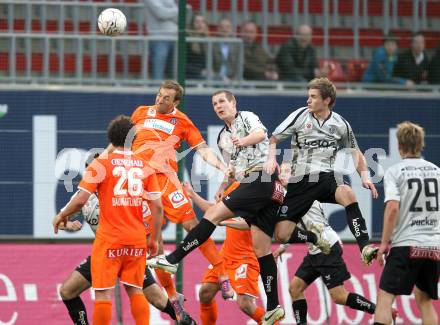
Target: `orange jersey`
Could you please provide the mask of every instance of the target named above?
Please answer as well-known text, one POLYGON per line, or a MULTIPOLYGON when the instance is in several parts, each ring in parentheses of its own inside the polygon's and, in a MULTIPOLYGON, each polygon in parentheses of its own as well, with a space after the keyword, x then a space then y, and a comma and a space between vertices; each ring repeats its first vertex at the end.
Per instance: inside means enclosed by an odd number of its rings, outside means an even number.
POLYGON ((193 123, 186 115, 175 108, 170 114, 162 114, 157 111, 154 106, 139 106, 132 115, 131 118, 137 129, 136 136, 132 145, 133 152, 149 162, 152 167, 163 173, 177 171, 176 151, 184 140, 193 148, 205 142, 200 132, 193 123))
POLYGON ((143 222, 142 209, 143 201, 142 196, 145 192, 152 193, 160 193, 160 191, 154 171, 147 165, 145 161, 138 156, 133 155, 131 151, 121 151, 117 150, 109 154, 107 158, 97 158, 88 167, 80 183, 78 188, 91 193, 98 192, 100 210, 99 215, 99 226, 95 237, 111 244, 136 245, 144 245, 146 242, 146 232, 143 222))
MULTIPOLYGON (((255 254, 253 250, 252 242, 252 238, 250 230, 242 230, 234 229, 230 227, 226 227, 226 237, 220 252, 220 255, 223 257, 224 261, 253 260, 258 264, 255 254)), ((234 220, 234 218, 228 219, 228 221, 234 220)))

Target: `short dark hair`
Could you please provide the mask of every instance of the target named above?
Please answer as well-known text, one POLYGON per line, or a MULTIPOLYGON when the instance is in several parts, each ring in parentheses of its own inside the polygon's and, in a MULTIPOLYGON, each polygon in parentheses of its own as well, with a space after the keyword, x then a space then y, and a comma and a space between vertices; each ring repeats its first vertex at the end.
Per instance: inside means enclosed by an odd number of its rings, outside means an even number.
POLYGON ((212 96, 213 97, 221 94, 225 94, 226 99, 230 102, 233 101, 237 102, 236 101, 235 95, 231 92, 227 90, 218 90, 220 91, 216 91, 212 96))
POLYGON ((336 98, 336 88, 334 84, 328 79, 324 77, 320 78, 315 78, 309 82, 308 87, 308 89, 317 89, 319 92, 322 99, 330 98, 329 108, 331 109, 334 106, 336 98))
POLYGON ((120 147, 124 147, 127 136, 134 125, 130 118, 130 117, 123 115, 119 115, 113 120, 108 124, 107 133, 108 139, 113 146, 120 147))
POLYGON ((85 167, 87 168, 93 161, 95 159, 99 157, 101 152, 92 152, 87 158, 85 162, 85 167))
POLYGON ((393 33, 389 33, 385 35, 383 39, 383 43, 390 42, 394 42, 398 44, 399 44, 399 40, 397 36, 393 33))
POLYGON ((173 80, 166 80, 160 85, 160 89, 162 89, 162 88, 175 90, 176 94, 174 100, 175 98, 175 101, 179 100, 183 97, 184 93, 184 89, 177 81, 173 80))

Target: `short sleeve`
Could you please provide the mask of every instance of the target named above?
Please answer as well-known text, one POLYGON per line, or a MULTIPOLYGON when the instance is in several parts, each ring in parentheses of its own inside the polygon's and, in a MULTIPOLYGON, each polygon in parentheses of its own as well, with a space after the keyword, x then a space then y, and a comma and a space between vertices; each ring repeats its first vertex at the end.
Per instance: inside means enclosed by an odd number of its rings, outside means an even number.
POLYGON ((154 200, 159 198, 161 194, 161 190, 155 173, 151 173, 146 177, 145 177, 143 182, 145 191, 145 198, 149 200, 154 200))
POLYGON ((344 119, 344 121, 346 125, 346 132, 342 138, 342 144, 343 148, 359 149, 355 136, 350 124, 346 121, 344 119))
POLYGON ((295 125, 298 118, 307 108, 303 108, 295 111, 292 113, 273 131, 272 136, 278 141, 282 141, 286 139, 294 134, 296 129, 295 125))
POLYGON ((255 130, 256 129, 262 129, 266 131, 267 131, 266 127, 264 126, 257 115, 252 112, 243 112, 243 121, 247 131, 249 133, 255 130))
POLYGON ((384 187, 385 195, 384 202, 385 202, 393 200, 401 202, 400 201, 400 197, 401 197, 399 188, 398 179, 395 172, 395 169, 391 168, 389 168, 385 174, 384 179, 384 187))
POLYGON ((205 142, 205 141, 198 128, 194 125, 192 121, 188 119, 186 119, 187 123, 186 122, 185 135, 185 139, 192 149, 193 148, 194 148, 205 142))
POLYGON ((141 116, 142 107, 141 106, 139 107, 132 113, 131 118, 132 122, 135 124, 137 124, 141 116))
POLYGON ((106 169, 104 164, 102 160, 98 158, 93 161, 87 168, 80 183, 79 184, 78 188, 92 194, 96 191, 100 183, 102 183, 105 178, 106 174, 106 169))

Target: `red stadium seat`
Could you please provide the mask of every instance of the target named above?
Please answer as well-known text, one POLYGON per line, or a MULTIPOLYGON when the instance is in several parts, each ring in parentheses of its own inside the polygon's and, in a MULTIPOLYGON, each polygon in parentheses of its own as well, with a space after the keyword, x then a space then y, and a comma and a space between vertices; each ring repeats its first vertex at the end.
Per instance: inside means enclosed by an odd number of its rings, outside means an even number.
POLYGON ((369 28, 361 28, 359 31, 359 43, 361 47, 366 46, 374 47, 378 47, 382 45, 383 41, 383 33, 381 29, 369 28))
POLYGON ((396 36, 399 41, 399 48, 410 48, 411 46, 412 31, 401 29, 395 29, 390 31, 396 36))
POLYGON ((16 71, 19 72, 24 72, 26 69, 26 58, 24 53, 16 53, 16 60, 15 65, 16 63, 16 71))
POLYGON ((369 61, 367 60, 359 60, 349 59, 351 60, 347 60, 346 64, 347 74, 347 80, 353 82, 360 82, 362 79, 364 72, 368 66, 369 61))
POLYGON ((327 76, 331 81, 336 82, 346 81, 347 79, 344 72, 341 62, 335 59, 320 59, 319 61, 320 67, 321 69, 329 71, 328 72, 327 76))
POLYGON ((6 19, 0 19, 0 31, 7 31, 8 29, 8 20, 6 19))
POLYGON ((5 71, 5 72, 9 71, 9 54, 4 52, 0 52, 0 71, 5 71))
POLYGON ((330 46, 353 46, 353 33, 352 29, 348 28, 330 28, 329 33, 329 42, 330 46))
POLYGON ((290 26, 285 25, 281 26, 269 26, 268 29, 268 43, 272 45, 279 45, 287 43, 288 39, 292 37, 293 35, 292 27, 290 26))

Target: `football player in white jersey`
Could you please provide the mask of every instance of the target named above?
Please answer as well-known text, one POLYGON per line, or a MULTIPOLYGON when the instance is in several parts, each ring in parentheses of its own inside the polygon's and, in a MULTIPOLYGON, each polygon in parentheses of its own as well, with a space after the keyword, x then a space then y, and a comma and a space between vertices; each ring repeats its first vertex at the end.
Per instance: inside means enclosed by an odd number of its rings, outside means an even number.
POLYGON ((315 78, 308 85, 308 95, 307 106, 294 111, 276 128, 270 139, 269 155, 265 167, 266 173, 273 174, 278 165, 276 159, 276 143, 291 137, 292 169, 292 176, 287 187, 287 193, 278 214, 280 220, 275 230, 275 237, 277 241, 285 243, 291 236, 296 225, 302 216, 306 214, 315 200, 325 203, 336 203, 345 207, 348 225, 360 248, 362 261, 366 264, 370 264, 376 256, 377 248, 370 244, 366 224, 361 212, 354 192, 348 184, 344 183, 342 173, 335 170, 335 164, 342 153, 353 156, 356 168, 362 180, 362 185, 371 191, 373 198, 377 198, 378 194, 374 184, 370 181, 368 168, 364 157, 358 146, 350 125, 343 117, 333 111, 333 107, 336 99, 336 87, 326 78, 315 78))
MULTIPOLYGON (((74 325, 89 325, 86 308, 80 296, 82 293, 91 287, 91 264, 89 255, 69 276, 62 284, 60 288, 60 296, 67 309, 74 325)), ((170 301, 161 288, 155 281, 150 269, 146 268, 144 277, 143 290, 144 294, 148 301, 159 310, 167 314, 174 320, 179 320, 178 324, 185 325, 197 324, 183 308, 183 295, 179 294, 176 301, 170 301)), ((98 197, 94 194, 92 194, 82 209, 80 214, 89 225, 95 234, 99 223, 99 204, 98 197)), ((68 220, 65 226, 61 226, 59 229, 67 231, 78 231, 82 229, 82 223, 78 220, 68 220)), ((87 158, 86 168, 91 161, 99 156, 99 152, 87 158)), ((144 215, 146 210, 149 210, 148 205, 144 205, 144 215)))
POLYGON ((386 171, 384 179, 385 195, 385 206, 382 237, 377 257, 381 266, 385 264, 380 281, 377 300, 377 307, 374 320, 377 325, 390 323, 391 317, 389 310, 397 295, 410 295, 414 288, 415 298, 420 311, 423 324, 438 324, 438 316, 431 300, 438 300, 438 285, 440 270, 440 231, 439 192, 440 168, 432 163, 421 158, 421 153, 424 146, 424 129, 418 125, 410 122, 402 122, 397 127, 397 134, 398 146, 402 161, 392 166, 386 171), (384 257, 391 242, 391 247, 385 261, 384 257))

